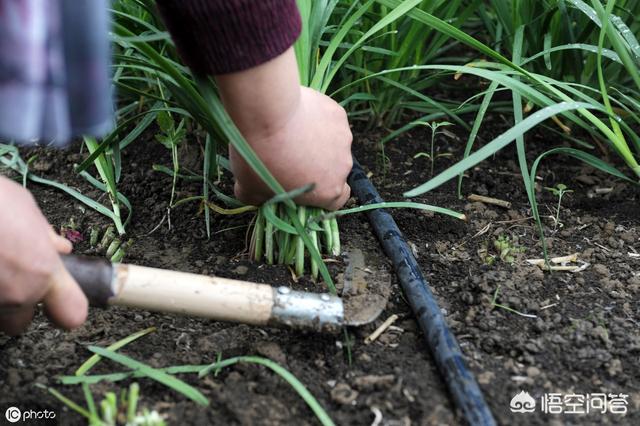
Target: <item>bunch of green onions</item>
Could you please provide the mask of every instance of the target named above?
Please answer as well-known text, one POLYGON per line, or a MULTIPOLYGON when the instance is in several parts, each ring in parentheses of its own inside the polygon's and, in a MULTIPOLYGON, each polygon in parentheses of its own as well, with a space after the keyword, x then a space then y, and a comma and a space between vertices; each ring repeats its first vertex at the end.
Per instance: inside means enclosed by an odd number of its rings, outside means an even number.
MULTIPOLYGON (((268 264, 279 264, 290 265, 298 277, 305 273, 305 245, 294 226, 290 221, 284 203, 268 202, 259 208, 256 216, 254 229, 251 237, 250 252, 253 260, 260 261, 264 260, 268 264)), ((325 218, 326 212, 318 208, 299 206, 297 210, 298 219, 304 227, 308 236, 319 253, 331 256, 339 256, 341 251, 339 230, 336 218, 325 218)), ((319 270, 319 264, 310 256, 310 270, 313 280, 317 278, 319 270)))

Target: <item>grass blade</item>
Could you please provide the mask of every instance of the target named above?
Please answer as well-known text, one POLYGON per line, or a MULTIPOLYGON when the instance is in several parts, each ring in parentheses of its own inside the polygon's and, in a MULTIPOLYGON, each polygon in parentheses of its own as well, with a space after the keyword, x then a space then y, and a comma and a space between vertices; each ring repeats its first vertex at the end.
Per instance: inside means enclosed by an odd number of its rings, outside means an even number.
MULTIPOLYGON (((479 131, 481 125, 484 120, 484 117, 490 105, 492 98, 499 86, 499 83, 494 81, 490 85, 483 98, 475 119, 473 126, 466 144, 463 159, 467 158, 471 152, 479 131)), ((458 178, 457 189, 457 194, 459 198, 462 198, 462 186, 463 174, 460 174, 458 178)))
POLYGON ((627 176, 614 167, 599 158, 580 150, 566 147, 558 147, 545 152, 538 157, 533 164, 531 170, 531 180, 535 179, 536 173, 540 163, 545 157, 553 155, 562 155, 571 156, 595 168, 634 185, 640 185, 640 184, 627 176))
POLYGON ((182 394, 186 397, 201 405, 207 406, 209 403, 208 399, 199 391, 190 385, 177 378, 157 369, 151 367, 132 358, 112 351, 104 348, 93 346, 88 349, 95 353, 139 372, 145 376, 158 382, 182 394))
POLYGON ((361 206, 323 214, 312 219, 317 222, 351 214, 360 213, 371 210, 394 208, 407 208, 428 211, 448 215, 461 220, 466 220, 466 216, 464 214, 456 212, 452 210, 436 206, 426 204, 410 202, 384 202, 380 203, 368 204, 361 206))
POLYGON ((92 413, 83 408, 67 397, 55 389, 54 388, 46 387, 40 384, 39 387, 45 388, 48 392, 61 402, 76 412, 88 419, 92 419, 92 413))
POLYGON ((506 146, 518 137, 549 118, 567 111, 571 111, 581 109, 593 109, 594 107, 590 104, 575 102, 563 102, 545 108, 528 117, 518 124, 505 132, 496 138, 488 144, 472 154, 467 158, 457 163, 427 182, 405 193, 404 197, 414 197, 425 193, 439 186, 467 170, 495 153, 506 146))
POLYGON ((265 358, 254 356, 241 356, 214 363, 201 370, 198 377, 203 377, 211 372, 221 368, 223 363, 227 366, 242 362, 258 364, 265 366, 273 371, 286 381, 298 394, 312 410, 322 425, 327 426, 335 425, 329 416, 316 399, 300 381, 289 371, 273 361, 265 358))
MULTIPOLYGON (((130 335, 122 339, 107 347, 108 350, 112 351, 116 351, 136 340, 151 333, 157 329, 155 327, 151 327, 130 335)), ((100 355, 94 354, 77 369, 75 373, 76 376, 80 376, 84 375, 100 361, 101 359, 100 355)))

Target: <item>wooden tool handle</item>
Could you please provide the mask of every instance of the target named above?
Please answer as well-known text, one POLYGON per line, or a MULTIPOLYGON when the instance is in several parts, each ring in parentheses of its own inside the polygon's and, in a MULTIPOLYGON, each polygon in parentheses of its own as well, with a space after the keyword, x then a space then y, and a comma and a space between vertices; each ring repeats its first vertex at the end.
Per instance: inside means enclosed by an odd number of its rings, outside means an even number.
POLYGON ((116 295, 109 304, 141 308, 158 312, 171 312, 219 320, 256 324, 265 324, 269 321, 274 303, 274 290, 271 286, 236 280, 130 265, 113 265, 116 270, 114 282, 116 295))
POLYGON ((271 286, 242 281, 125 264, 112 264, 103 259, 70 255, 62 256, 63 262, 70 273, 76 280, 89 300, 92 306, 103 307, 114 305, 133 307, 159 312, 172 312, 219 320, 258 324, 266 324, 270 318, 274 302, 274 290, 271 286))
POLYGON ((104 307, 108 305, 125 306, 159 312, 170 312, 218 320, 260 325, 272 324, 323 331, 338 331, 344 322, 344 309, 341 299, 335 296, 294 291, 287 287, 276 288, 263 284, 125 264, 111 264, 103 259, 70 255, 62 257, 65 266, 78 283, 93 306, 104 307))

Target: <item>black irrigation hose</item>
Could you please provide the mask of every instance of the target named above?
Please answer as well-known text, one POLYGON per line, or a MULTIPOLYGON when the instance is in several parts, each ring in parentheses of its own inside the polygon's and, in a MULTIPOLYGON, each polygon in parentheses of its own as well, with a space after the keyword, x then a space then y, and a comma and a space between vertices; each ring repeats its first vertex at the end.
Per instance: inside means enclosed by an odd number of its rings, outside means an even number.
MULTIPOLYGON (((369 220, 386 254, 392 261, 397 275, 434 357, 438 368, 449 390, 468 423, 472 425, 496 425, 495 421, 475 379, 467 367, 460 348, 454 336, 451 332, 412 252, 392 216, 382 208, 367 212, 369 220)), ((348 180, 352 192, 362 205, 384 202, 358 162, 354 158, 354 165, 348 180)))

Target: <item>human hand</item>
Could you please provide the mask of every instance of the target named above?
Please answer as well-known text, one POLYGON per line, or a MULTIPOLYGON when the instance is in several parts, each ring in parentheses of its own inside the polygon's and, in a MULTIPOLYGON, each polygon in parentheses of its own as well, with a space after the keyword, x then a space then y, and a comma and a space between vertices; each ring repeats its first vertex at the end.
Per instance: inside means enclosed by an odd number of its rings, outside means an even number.
MULTIPOLYGON (((249 142, 257 154, 274 176, 287 191, 313 183, 315 189, 295 199, 300 204, 316 206, 331 210, 337 210, 345 204, 350 195, 350 189, 346 181, 352 165, 351 147, 352 137, 345 110, 327 96, 302 86, 299 103, 289 119, 275 132, 253 138, 249 142)), ((230 158, 235 178, 235 194, 237 198, 248 204, 258 205, 272 197, 273 193, 238 154, 234 149, 230 149, 230 158)))
POLYGON ((87 315, 88 303, 84 295, 74 280, 65 269, 59 255, 71 253, 71 243, 54 232, 40 211, 32 196, 26 189, 6 178, 0 176, 0 222, 2 226, 0 241, 0 331, 13 335, 18 334, 26 329, 33 317, 35 305, 42 301, 48 316, 54 323, 63 328, 68 329, 77 327, 85 321, 87 315))
MULTIPOLYGON (((352 165, 351 147, 352 137, 346 113, 343 108, 330 98, 316 91, 299 85, 295 55, 291 49, 278 58, 252 69, 231 75, 218 76, 217 79, 225 107, 243 135, 273 175, 287 191, 312 183, 316 185, 312 191, 302 195, 294 200, 300 204, 322 207, 328 210, 337 210, 345 204, 351 193, 346 181, 352 165)), ((273 196, 273 192, 269 189, 234 149, 230 147, 230 160, 236 181, 235 188, 236 197, 247 204, 259 205, 273 196)))

